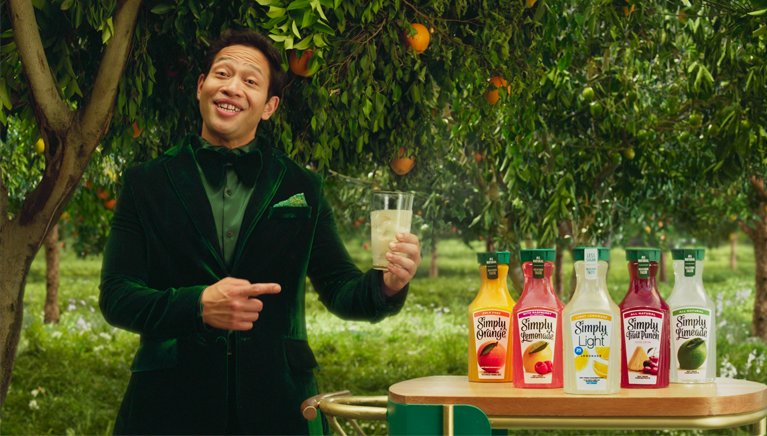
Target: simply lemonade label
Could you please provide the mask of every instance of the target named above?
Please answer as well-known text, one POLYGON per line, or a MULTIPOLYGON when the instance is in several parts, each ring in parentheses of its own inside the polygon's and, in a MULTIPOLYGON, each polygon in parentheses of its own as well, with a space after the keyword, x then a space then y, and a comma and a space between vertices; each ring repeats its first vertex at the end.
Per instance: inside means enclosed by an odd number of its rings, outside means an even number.
POLYGON ((522 350, 522 362, 524 369, 524 383, 549 384, 553 382, 553 367, 556 339, 557 341, 557 313, 553 311, 538 309, 520 311, 517 316, 519 331, 520 350, 522 350))
POLYGON ((607 380, 611 336, 613 325, 613 320, 611 315, 599 313, 584 313, 570 316, 574 350, 565 350, 574 354, 574 362, 576 378, 576 387, 580 390, 591 390, 598 391, 607 389, 607 380))
POLYGON ((479 379, 503 379, 506 371, 506 358, 509 347, 509 334, 511 323, 511 312, 491 309, 489 310, 478 310, 473 313, 473 317, 478 373, 479 379))
POLYGON ((628 378, 629 384, 657 384, 657 375, 644 373, 644 363, 654 356, 659 357, 664 316, 662 312, 649 309, 639 309, 635 310, 631 309, 623 312, 623 334, 625 340, 628 378))
POLYGON ((707 308, 693 307, 686 307, 673 310, 671 319, 673 347, 677 360, 677 368, 671 368, 677 371, 678 380, 698 380, 706 378, 706 363, 708 355, 707 347, 711 325, 711 313, 707 308))

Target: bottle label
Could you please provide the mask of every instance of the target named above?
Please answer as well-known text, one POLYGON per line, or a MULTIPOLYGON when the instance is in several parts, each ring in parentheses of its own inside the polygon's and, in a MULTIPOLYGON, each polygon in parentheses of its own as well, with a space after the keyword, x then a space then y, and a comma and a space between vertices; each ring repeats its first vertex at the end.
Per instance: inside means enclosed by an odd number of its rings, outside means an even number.
POLYGON ((494 379, 501 380, 505 377, 507 351, 509 347, 509 330, 511 318, 510 312, 499 310, 480 310, 473 313, 477 362, 479 379, 494 379))
POLYGON ((607 384, 609 357, 613 320, 611 315, 599 313, 581 313, 570 317, 574 350, 565 351, 574 353, 574 371, 576 379, 576 387, 580 390, 591 390, 598 391, 607 389, 607 384))
POLYGON ((558 314, 554 311, 535 309, 518 312, 518 318, 520 349, 522 353, 522 359, 524 382, 534 384, 550 384, 553 380, 553 365, 556 347, 558 314))
POLYGON ((690 253, 684 260, 684 277, 694 277, 696 273, 696 261, 695 257, 690 253))
POLYGON ((596 280, 598 277, 598 249, 584 249, 585 273, 585 280, 596 280))
POLYGON ((486 263, 487 279, 492 280, 494 280, 498 278, 498 274, 497 261, 493 259, 489 259, 486 263))
POLYGON ((544 278, 544 267, 545 263, 543 259, 541 259, 539 255, 536 258, 532 260, 533 266, 533 278, 536 279, 540 279, 544 278))
POLYGON ((648 258, 642 256, 638 261, 638 279, 648 279, 649 277, 650 266, 650 262, 648 258))
POLYGON ((682 380, 698 380, 705 379, 708 353, 708 344, 711 314, 707 308, 693 307, 678 308, 672 311, 672 335, 674 350, 677 357, 677 368, 671 369, 677 371, 677 379, 682 380))
POLYGON ((630 384, 640 384, 649 385, 657 383, 663 323, 664 314, 659 311, 648 309, 623 311, 623 327, 627 364, 628 380, 630 384))

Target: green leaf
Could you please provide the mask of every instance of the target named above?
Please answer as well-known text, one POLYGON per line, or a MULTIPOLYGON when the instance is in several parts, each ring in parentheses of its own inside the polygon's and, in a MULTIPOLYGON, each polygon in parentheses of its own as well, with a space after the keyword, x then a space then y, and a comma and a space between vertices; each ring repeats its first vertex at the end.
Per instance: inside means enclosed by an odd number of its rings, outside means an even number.
POLYGON ((326 24, 321 21, 316 21, 312 26, 313 29, 326 34, 333 35, 335 34, 334 30, 326 24))
POLYGON ((71 7, 74 2, 74 0, 64 0, 61 5, 60 8, 60 10, 67 10, 71 7))
POLYGON ((764 10, 760 10, 752 12, 747 13, 747 15, 755 16, 759 16, 767 14, 767 9, 762 9, 764 10))
POLYGON ((752 33, 753 38, 754 37, 759 37, 762 35, 767 34, 767 26, 763 25, 758 29, 756 30, 752 33))
POLYGON ((294 34, 297 38, 301 38, 295 19, 292 22, 292 29, 294 34))
POLYGON ((274 6, 270 6, 270 8, 268 12, 267 11, 267 16, 271 18, 277 18, 281 17, 285 15, 285 8, 276 7, 274 6))
POLYGON ((5 80, 0 80, 0 101, 6 109, 11 110, 12 104, 8 91, 5 80))
POLYGON ((498 344, 498 342, 494 342, 489 344, 488 344, 484 347, 480 353, 480 357, 484 356, 490 353, 498 344))
POLYGON ((175 5, 163 4, 165 3, 160 3, 151 9, 151 13, 157 14, 160 15, 165 14, 175 9, 175 5))
POLYGON ((257 3, 262 6, 268 6, 276 0, 256 0, 257 3))
POLYGON ((311 34, 310 36, 308 36, 298 43, 298 44, 294 45, 294 49, 301 50, 305 50, 311 47, 312 47, 313 37, 311 34))
POLYGON ((311 1, 312 0, 299 0, 295 1, 291 1, 287 7, 288 12, 289 10, 302 9, 310 5, 311 1))

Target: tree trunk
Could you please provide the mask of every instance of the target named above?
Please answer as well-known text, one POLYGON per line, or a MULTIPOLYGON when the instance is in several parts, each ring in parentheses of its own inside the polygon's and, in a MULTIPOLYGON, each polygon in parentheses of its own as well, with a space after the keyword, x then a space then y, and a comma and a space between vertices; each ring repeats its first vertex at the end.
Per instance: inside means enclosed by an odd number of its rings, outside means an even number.
POLYGON ((753 242, 756 274, 755 281, 755 288, 756 292, 753 313, 752 334, 767 343, 767 212, 765 208, 767 204, 767 195, 765 191, 763 178, 751 177, 750 182, 759 202, 755 212, 758 216, 758 220, 752 221, 753 228, 740 221, 739 223, 741 228, 753 242))
POLYGON ((37 125, 45 142, 45 170, 42 180, 25 198, 17 215, 11 221, 8 211, 8 191, 0 179, 0 274, 0 407, 4 402, 9 388, 22 327, 24 291, 30 266, 50 229, 58 220, 77 187, 91 156, 107 131, 114 111, 119 82, 124 72, 130 50, 141 0, 120 0, 113 16, 113 35, 102 56, 97 73, 92 80, 92 91, 86 98, 87 103, 73 112, 61 98, 42 44, 32 2, 21 0, 8 0, 6 4, 15 42, 29 92, 29 102, 35 114, 37 125))
POLYGON ((731 250, 730 257, 730 270, 735 270, 737 269, 736 246, 737 248, 738 232, 733 232, 730 236, 730 246, 731 250))
POLYGON ((555 279, 554 286, 555 290, 561 301, 569 301, 565 300, 564 277, 563 262, 564 252, 564 248, 556 249, 555 266, 555 279))
POLYGON ((664 283, 668 282, 667 278, 666 257, 665 252, 661 247, 660 257, 659 274, 659 278, 660 282, 664 283))
POLYGON ((509 271, 508 275, 512 282, 512 285, 518 296, 522 296, 521 295, 524 289, 524 283, 525 283, 523 270, 522 270, 518 254, 512 253, 510 257, 509 271))
POLYGON ((437 261, 438 257, 437 250, 437 237, 433 237, 431 244, 431 260, 429 272, 429 278, 438 278, 438 265, 437 261))
POLYGON ((493 238, 488 237, 485 242, 486 244, 486 251, 488 252, 495 251, 495 247, 494 242, 492 239, 493 238))
POLYGON ((525 245, 526 249, 534 249, 534 244, 533 240, 532 235, 533 234, 529 233, 525 236, 525 245))
POLYGON ((44 323, 58 323, 60 315, 58 301, 59 279, 59 236, 58 225, 53 225, 50 230, 44 241, 46 261, 46 299, 44 311, 44 323))

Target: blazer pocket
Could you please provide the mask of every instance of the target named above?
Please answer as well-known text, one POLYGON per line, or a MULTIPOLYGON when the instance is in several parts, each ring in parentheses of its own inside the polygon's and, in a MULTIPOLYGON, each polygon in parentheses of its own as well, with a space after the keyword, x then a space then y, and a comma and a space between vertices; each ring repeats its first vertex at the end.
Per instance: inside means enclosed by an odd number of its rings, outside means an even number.
POLYGON ((178 351, 177 338, 161 341, 149 341, 141 343, 135 356, 131 368, 131 372, 138 372, 172 368, 177 364, 178 358, 178 351))
POLYGON ((286 338, 284 340, 286 357, 289 366, 292 371, 310 371, 319 367, 318 363, 309 345, 307 340, 303 340, 286 338))
POLYGON ((269 209, 268 218, 271 219, 310 219, 312 210, 311 206, 301 206, 297 207, 273 207, 269 209))

